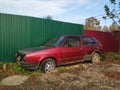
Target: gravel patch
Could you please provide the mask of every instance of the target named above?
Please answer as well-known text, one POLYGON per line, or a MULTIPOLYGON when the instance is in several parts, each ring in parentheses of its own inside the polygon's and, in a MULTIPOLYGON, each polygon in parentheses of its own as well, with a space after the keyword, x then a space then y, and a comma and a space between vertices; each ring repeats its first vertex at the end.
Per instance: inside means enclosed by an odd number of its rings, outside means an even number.
POLYGON ((5 79, 1 80, 0 85, 14 86, 19 85, 20 85, 26 81, 29 77, 28 76, 18 75, 13 75, 15 76, 11 76, 4 78, 5 79))

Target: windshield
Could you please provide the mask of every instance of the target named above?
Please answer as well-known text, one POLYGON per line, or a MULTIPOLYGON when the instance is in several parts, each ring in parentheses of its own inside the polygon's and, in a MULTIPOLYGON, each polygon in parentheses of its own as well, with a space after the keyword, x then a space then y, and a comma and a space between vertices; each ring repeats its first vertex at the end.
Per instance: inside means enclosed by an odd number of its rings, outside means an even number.
POLYGON ((64 39, 64 36, 60 36, 62 37, 56 37, 52 39, 51 39, 44 45, 47 46, 60 46, 60 45, 64 39))

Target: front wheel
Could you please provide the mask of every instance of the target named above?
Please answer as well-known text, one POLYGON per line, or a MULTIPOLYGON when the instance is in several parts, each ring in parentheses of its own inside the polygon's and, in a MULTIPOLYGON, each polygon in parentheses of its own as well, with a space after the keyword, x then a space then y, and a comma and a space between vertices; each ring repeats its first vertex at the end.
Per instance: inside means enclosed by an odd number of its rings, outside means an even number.
POLYGON ((93 64, 97 64, 101 62, 101 57, 98 53, 94 53, 92 56, 92 62, 93 64))
POLYGON ((45 73, 51 71, 55 69, 56 65, 55 60, 51 58, 48 58, 44 60, 41 64, 41 71, 45 73))

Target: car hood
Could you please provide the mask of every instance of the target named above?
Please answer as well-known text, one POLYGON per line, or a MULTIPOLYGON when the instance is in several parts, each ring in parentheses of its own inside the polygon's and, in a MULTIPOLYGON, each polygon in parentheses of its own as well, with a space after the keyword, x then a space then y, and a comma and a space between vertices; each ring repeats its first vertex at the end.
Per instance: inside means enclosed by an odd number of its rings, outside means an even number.
POLYGON ((29 48, 27 49, 19 50, 18 53, 25 54, 26 54, 37 51, 49 49, 54 47, 52 46, 40 46, 38 47, 29 48))

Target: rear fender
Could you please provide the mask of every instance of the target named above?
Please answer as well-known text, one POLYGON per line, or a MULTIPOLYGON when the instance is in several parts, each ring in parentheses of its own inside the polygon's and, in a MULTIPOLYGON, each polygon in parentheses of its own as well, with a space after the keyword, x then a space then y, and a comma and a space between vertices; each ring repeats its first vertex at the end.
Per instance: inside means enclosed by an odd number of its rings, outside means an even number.
POLYGON ((100 51, 94 51, 90 54, 93 55, 95 53, 101 54, 100 51))
POLYGON ((105 59, 104 55, 99 51, 94 51, 91 53, 91 57, 94 53, 98 53, 100 55, 101 59, 105 59))

